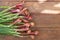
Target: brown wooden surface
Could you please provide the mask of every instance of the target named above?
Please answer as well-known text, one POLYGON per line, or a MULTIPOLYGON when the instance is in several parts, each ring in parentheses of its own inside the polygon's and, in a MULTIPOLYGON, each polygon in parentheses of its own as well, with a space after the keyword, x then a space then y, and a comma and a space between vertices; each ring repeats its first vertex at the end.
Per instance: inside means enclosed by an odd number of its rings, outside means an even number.
MULTIPOLYGON (((4 2, 8 1, 9 3, 10 1, 13 2, 19 1, 18 2, 23 0, 0 0, 1 2, 5 1, 4 2)), ((55 2, 60 1, 60 0, 48 0, 46 1, 55 2)), ((36 0, 26 0, 27 2, 32 1, 30 2, 34 1, 38 1, 36 0)))
MULTIPOLYGON (((28 1, 33 1, 31 2, 26 2, 26 6, 31 12, 35 12, 33 13, 32 13, 34 21, 36 24, 34 28, 36 28, 39 32, 40 34, 37 36, 36 36, 34 40, 60 40, 60 15, 53 15, 43 14, 39 13, 40 11, 47 8, 48 9, 60 10, 59 8, 54 8, 51 6, 59 2, 60 0, 47 0, 50 1, 43 4, 38 4, 38 2, 32 2, 37 0, 25 0, 28 1), (55 2, 54 3, 54 1, 55 1, 55 2)), ((29 37, 21 38, 17 37, 7 36, 1 35, 0 38, 0 40, 33 40, 29 37)), ((10 6, 14 5, 18 3, 19 3, 20 0, 0 0, 0 6, 3 6, 1 5, 6 6, 8 6, 6 5, 10 6)))

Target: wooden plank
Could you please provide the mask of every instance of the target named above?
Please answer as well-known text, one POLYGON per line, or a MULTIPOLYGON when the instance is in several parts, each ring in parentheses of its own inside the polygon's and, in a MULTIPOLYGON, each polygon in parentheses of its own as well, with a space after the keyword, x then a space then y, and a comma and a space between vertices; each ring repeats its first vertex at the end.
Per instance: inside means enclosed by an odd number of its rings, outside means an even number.
POLYGON ((41 4, 37 2, 26 2, 26 7, 29 8, 30 11, 34 12, 39 13, 43 10, 46 9, 57 10, 58 10, 59 12, 60 8, 56 7, 53 6, 58 3, 60 2, 46 2, 41 4))
POLYGON ((0 0, 2 2, 16 2, 21 1, 23 0, 0 0))
MULTIPOLYGON (((3 2, 18 2, 23 0, 0 0, 1 2, 5 1, 3 2)), ((37 2, 39 0, 24 0, 27 2, 37 2)), ((47 0, 47 2, 59 2, 60 0, 47 0)))
POLYGON ((60 27, 60 15, 56 15, 44 14, 40 14, 36 13, 38 14, 35 13, 33 14, 34 22, 37 24, 34 26, 39 27, 60 27))

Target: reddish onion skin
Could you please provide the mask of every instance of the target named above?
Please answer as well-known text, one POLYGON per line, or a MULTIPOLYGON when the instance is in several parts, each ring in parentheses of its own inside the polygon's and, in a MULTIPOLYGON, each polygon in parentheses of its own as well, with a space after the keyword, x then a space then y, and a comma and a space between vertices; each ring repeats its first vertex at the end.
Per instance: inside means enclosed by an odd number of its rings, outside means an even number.
POLYGON ((26 19, 31 20, 32 20, 32 17, 30 16, 25 16, 26 19))
POLYGON ((34 40, 35 36, 34 35, 30 35, 30 37, 34 40))
POLYGON ((32 27, 36 24, 34 22, 30 22, 30 26, 32 27))
POLYGON ((17 4, 15 8, 18 9, 23 8, 23 4, 17 4))
POLYGON ((27 33, 27 34, 32 35, 38 35, 38 31, 32 32, 30 29, 27 33))
POLYGON ((22 28, 22 30, 26 31, 30 29, 28 28, 22 28))
POLYGON ((19 18, 15 21, 19 22, 23 21, 19 18))
POLYGON ((25 24, 21 26, 32 27, 34 26, 34 23, 32 22, 30 23, 23 23, 25 24))
POLYGON ((25 15, 30 15, 27 9, 24 11, 25 15))
POLYGON ((22 21, 19 17, 15 22, 12 23, 15 24, 19 22, 23 22, 22 21))
POLYGON ((29 27, 30 27, 30 24, 29 23, 25 23, 24 26, 29 27))
POLYGON ((16 10, 11 10, 12 13, 17 13, 21 11, 18 9, 14 9, 16 10))
POLYGON ((25 23, 28 23, 29 21, 25 19, 23 19, 24 24, 25 23))
POLYGON ((40 33, 37 31, 35 31, 35 35, 38 35, 40 33))
POLYGON ((30 15, 28 19, 31 20, 32 20, 32 17, 30 15))
POLYGON ((33 32, 29 33, 29 35, 36 35, 34 34, 36 33, 33 32))
POLYGON ((28 31, 30 29, 28 28, 22 28, 20 29, 16 29, 16 31, 28 31))

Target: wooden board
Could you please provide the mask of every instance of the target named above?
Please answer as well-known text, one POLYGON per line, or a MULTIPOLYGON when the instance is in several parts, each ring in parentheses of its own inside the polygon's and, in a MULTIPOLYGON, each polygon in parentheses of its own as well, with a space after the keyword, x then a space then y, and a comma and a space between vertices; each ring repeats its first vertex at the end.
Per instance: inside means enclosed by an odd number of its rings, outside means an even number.
MULTIPOLYGON (((47 8, 51 9, 60 10, 59 8, 52 8, 52 5, 59 2, 57 1, 60 1, 60 0, 47 0, 49 1, 43 4, 38 4, 38 2, 33 2, 34 1, 38 1, 36 0, 26 0, 27 2, 26 1, 26 6, 29 10, 30 9, 31 12, 35 12, 33 13, 32 14, 34 21, 36 24, 34 28, 38 30, 40 34, 37 36, 36 36, 34 40, 60 40, 60 15, 52 15, 44 14, 38 13, 42 10, 44 9, 42 8, 47 8), (28 1, 32 1, 32 2, 28 2, 28 1), (34 9, 37 8, 36 10, 34 9), (57 2, 54 2, 55 1, 57 2)), ((33 40, 29 37, 21 38, 17 37, 9 36, 0 35, 0 40, 33 40)), ((3 0, 5 1, 0 0, 0 6, 12 6, 18 3, 20 3, 20 0, 3 0)))

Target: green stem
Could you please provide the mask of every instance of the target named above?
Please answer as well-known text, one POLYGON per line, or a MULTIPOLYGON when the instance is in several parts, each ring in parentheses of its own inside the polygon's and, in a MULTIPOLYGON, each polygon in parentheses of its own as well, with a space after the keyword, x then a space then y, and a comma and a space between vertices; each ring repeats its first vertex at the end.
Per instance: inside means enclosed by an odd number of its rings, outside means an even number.
POLYGON ((8 8, 9 8, 9 6, 0 6, 0 8, 5 8, 3 9, 8 8))
POLYGON ((11 7, 0 12, 0 14, 1 14, 8 11, 9 10, 14 7, 16 7, 14 6, 12 7, 11 7))
POLYGON ((9 11, 8 13, 3 13, 5 14, 1 13, 3 14, 0 13, 0 17, 6 15, 10 13, 9 11))
POLYGON ((8 14, 10 15, 2 16, 2 18, 11 18, 17 14, 8 14))
POLYGON ((4 19, 0 20, 0 23, 12 20, 18 18, 18 16, 13 16, 15 17, 4 19))

